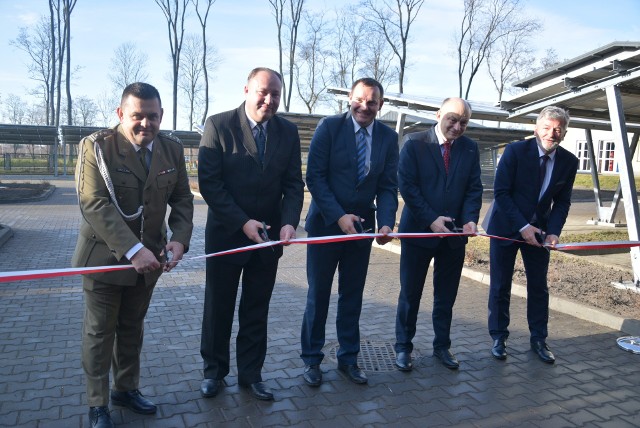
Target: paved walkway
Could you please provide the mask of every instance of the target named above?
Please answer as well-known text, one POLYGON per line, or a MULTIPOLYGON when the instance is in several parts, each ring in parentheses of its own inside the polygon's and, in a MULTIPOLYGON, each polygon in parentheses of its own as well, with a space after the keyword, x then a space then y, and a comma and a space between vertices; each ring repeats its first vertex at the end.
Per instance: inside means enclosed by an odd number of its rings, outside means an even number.
MULTIPOLYGON (((463 277, 452 329, 453 351, 461 362, 460 371, 449 371, 431 358, 431 293, 425 288, 416 340, 416 368, 409 375, 389 368, 393 353, 395 311, 399 285, 399 255, 374 248, 362 314, 363 362, 371 379, 368 386, 353 385, 338 372, 331 353, 335 350, 335 303, 331 307, 327 329, 327 357, 322 365, 325 382, 319 389, 308 388, 301 379, 302 363, 299 357, 299 335, 306 294, 304 246, 286 247, 271 305, 268 354, 264 369, 265 381, 275 390, 275 402, 258 402, 238 387, 234 364, 226 386, 214 399, 202 399, 198 393, 202 375, 199 344, 204 284, 203 262, 186 263, 160 279, 147 317, 141 381, 142 392, 160 406, 157 415, 142 416, 120 408, 112 408, 114 421, 121 427, 215 427, 307 426, 318 427, 377 426, 544 427, 640 427, 638 356, 618 349, 615 341, 623 333, 555 311, 551 313, 549 342, 558 359, 554 366, 545 365, 529 350, 524 300, 514 296, 512 304, 513 322, 507 362, 494 361, 489 352, 491 342, 486 329, 487 286, 463 277)), ((79 350, 83 306, 80 279, 74 277, 0 284, 0 427, 88 427, 88 420, 79 350)), ((0 206, 0 223, 11 226, 15 235, 0 248, 0 271, 69 267, 80 216, 71 180, 51 180, 58 188, 47 201, 0 206)), ((203 254, 206 204, 197 201, 191 256, 203 254)))

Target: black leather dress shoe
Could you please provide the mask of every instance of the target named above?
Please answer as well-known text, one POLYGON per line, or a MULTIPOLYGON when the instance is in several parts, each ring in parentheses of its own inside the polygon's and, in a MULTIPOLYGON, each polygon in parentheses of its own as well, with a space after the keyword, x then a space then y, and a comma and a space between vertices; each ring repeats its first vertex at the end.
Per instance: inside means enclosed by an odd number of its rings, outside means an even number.
POLYGON ((211 398, 216 396, 219 391, 219 388, 222 382, 216 379, 205 379, 201 383, 200 390, 202 398, 211 398))
POLYGON ((503 339, 497 339, 495 340, 494 341, 493 346, 491 350, 493 357, 499 360, 504 360, 507 358, 506 345, 506 341, 503 339))
POLYGON ((531 343, 531 348, 538 356, 542 361, 549 364, 553 364, 555 361, 555 357, 547 345, 544 341, 535 341, 531 343))
POLYGON ((454 370, 459 368, 459 363, 454 355, 450 351, 449 349, 445 349, 441 348, 442 349, 434 349, 433 356, 439 359, 445 367, 454 370))
POLYGON ((141 414, 153 414, 157 412, 157 407, 152 402, 147 399, 137 390, 133 390, 131 391, 111 391, 110 398, 111 396, 111 402, 115 405, 126 407, 135 412, 141 414))
POLYGON ((368 379, 365 373, 355 364, 353 365, 339 365, 338 367, 339 371, 343 372, 351 381, 357 384, 364 384, 368 383, 368 379))
POLYGON ((315 364, 313 365, 307 365, 304 370, 303 377, 304 380, 307 385, 315 387, 322 385, 322 373, 320 369, 319 365, 315 364))
POLYGON ((395 366, 401 371, 411 371, 413 367, 411 353, 407 352, 398 352, 396 356, 395 366))
POLYGON ((257 382, 247 385, 243 385, 254 398, 265 401, 270 401, 274 400, 273 394, 269 388, 262 382, 257 382))
POLYGON ((112 419, 111 420, 109 409, 105 405, 100 407, 90 407, 89 412, 90 426, 93 428, 113 428, 114 426, 112 419))

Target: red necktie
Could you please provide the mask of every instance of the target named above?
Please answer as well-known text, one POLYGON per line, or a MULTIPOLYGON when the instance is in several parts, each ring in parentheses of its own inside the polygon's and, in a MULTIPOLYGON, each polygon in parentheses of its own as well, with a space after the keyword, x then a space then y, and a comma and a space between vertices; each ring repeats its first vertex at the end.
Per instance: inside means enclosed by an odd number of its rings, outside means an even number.
POLYGON ((450 158, 451 142, 447 141, 446 140, 443 144, 444 148, 443 154, 443 158, 445 167, 445 171, 448 175, 450 160, 450 158))

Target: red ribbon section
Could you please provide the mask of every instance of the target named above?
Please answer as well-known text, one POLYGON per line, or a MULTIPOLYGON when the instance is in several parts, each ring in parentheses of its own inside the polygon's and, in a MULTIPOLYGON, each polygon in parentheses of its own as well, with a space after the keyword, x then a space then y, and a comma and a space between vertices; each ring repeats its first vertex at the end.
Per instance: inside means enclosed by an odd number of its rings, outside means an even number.
MULTIPOLYGON (((385 236, 379 233, 363 233, 359 234, 341 235, 293 239, 289 241, 271 241, 194 257, 182 259, 181 263, 186 263, 197 260, 254 250, 278 245, 301 244, 310 245, 369 239, 385 236)), ((133 268, 133 265, 115 265, 113 266, 104 266, 77 268, 40 270, 5 272, 0 272, 0 283, 41 279, 124 270, 133 268)), ((545 247, 551 250, 564 251, 577 251, 600 250, 639 247, 640 241, 609 241, 607 242, 592 242, 559 244, 545 247)), ((524 243, 524 241, 485 234, 441 233, 391 233, 386 236, 399 239, 428 238, 439 238, 456 236, 460 237, 483 236, 489 238, 524 243)))

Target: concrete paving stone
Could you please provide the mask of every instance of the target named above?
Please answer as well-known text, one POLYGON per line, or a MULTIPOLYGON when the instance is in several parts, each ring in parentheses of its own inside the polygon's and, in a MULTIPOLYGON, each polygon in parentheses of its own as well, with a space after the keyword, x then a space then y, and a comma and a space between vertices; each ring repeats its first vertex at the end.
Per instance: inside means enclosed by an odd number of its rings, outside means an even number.
POLYGON ((590 409, 594 413, 599 416, 605 421, 611 421, 614 417, 619 416, 625 416, 625 413, 620 409, 611 403, 607 403, 596 407, 595 406, 590 409))
POLYGON ((581 409, 577 410, 568 415, 563 416, 570 421, 573 425, 578 426, 586 426, 598 422, 603 422, 607 419, 595 414, 595 413, 590 410, 581 408, 581 409))
MULTIPOLYGON (((627 416, 622 416, 620 419, 625 422, 632 424, 630 425, 636 427, 640 426, 640 414, 639 416, 637 412, 633 415, 627 416)), ((613 424, 617 422, 619 421, 615 420, 611 421, 612 425, 609 426, 614 426, 613 424)))

